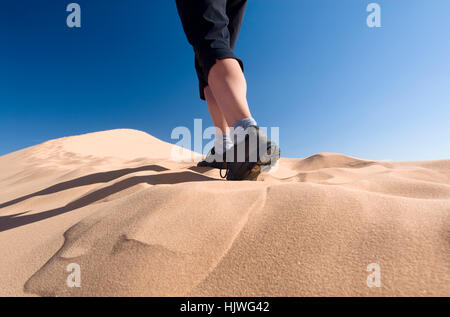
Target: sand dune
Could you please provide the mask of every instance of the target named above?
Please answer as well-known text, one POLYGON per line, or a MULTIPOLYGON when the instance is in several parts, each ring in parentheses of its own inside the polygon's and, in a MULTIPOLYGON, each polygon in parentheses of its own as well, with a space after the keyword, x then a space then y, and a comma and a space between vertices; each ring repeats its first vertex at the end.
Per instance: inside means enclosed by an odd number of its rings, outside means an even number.
POLYGON ((121 129, 53 140, 0 157, 0 296, 324 296, 450 296, 450 160, 418 162, 383 162, 354 158, 339 154, 323 153, 304 159, 281 159, 275 171, 260 176, 258 182, 227 182, 220 179, 218 171, 195 167, 195 163, 178 163, 170 160, 171 145, 140 131, 121 129), (81 266, 81 288, 66 286, 67 267, 72 262, 81 266), (366 267, 376 262, 381 268, 381 287, 368 287, 366 267))

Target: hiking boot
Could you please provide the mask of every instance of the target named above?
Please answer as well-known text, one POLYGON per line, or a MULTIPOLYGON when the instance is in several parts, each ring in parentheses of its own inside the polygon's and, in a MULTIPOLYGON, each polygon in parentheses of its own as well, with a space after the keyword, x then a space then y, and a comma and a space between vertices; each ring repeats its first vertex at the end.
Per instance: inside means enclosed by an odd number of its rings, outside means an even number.
POLYGON ((226 169, 225 158, 225 153, 221 156, 220 156, 215 153, 215 149, 213 146, 205 158, 205 160, 201 161, 197 164, 197 167, 206 167, 220 169, 226 169))
POLYGON ((225 153, 226 170, 226 174, 222 177, 228 180, 256 180, 260 173, 269 171, 276 163, 280 157, 280 150, 278 146, 268 138, 262 130, 260 130, 258 126, 251 126, 247 129, 248 133, 243 141, 235 145, 225 153))

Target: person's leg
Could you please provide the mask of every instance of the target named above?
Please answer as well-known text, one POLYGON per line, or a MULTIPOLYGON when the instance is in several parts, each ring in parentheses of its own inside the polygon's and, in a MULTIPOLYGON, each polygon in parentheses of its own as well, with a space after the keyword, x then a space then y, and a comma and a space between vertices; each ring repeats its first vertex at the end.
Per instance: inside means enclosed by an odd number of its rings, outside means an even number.
MULTIPOLYGON (((231 107, 225 107, 226 116, 229 117, 228 122, 232 125, 239 120, 252 117, 251 116, 246 97, 246 93, 247 87, 245 78, 243 73, 242 64, 238 59, 222 59, 215 62, 217 63, 211 67, 215 69, 213 71, 213 81, 219 81, 219 86, 222 78, 229 81, 224 83, 226 89, 215 87, 221 90, 217 93, 220 95, 225 95, 225 99, 232 99, 223 102, 225 106, 231 104, 231 107), (233 111, 236 105, 238 109, 237 111, 233 111)), ((229 35, 229 46, 233 51, 239 35, 247 4, 247 0, 228 0, 226 3, 226 14, 228 18, 228 24, 227 28, 229 35)), ((211 76, 211 68, 209 76, 211 76)))
POLYGON ((200 96, 204 99, 204 88, 209 85, 214 96, 227 122, 232 125, 237 121, 251 117, 246 98, 246 83, 243 73, 243 62, 235 56, 233 49, 237 38, 244 14, 247 0, 176 0, 177 8, 189 43, 193 46, 196 57, 196 67, 200 85, 200 96))
MULTIPOLYGON (((207 81, 211 79, 214 83, 211 85, 216 87, 216 100, 222 100, 217 103, 221 106, 222 112, 227 119, 228 123, 234 128, 235 141, 238 142, 245 136, 248 126, 258 124, 251 116, 246 96, 247 86, 243 71, 243 65, 242 61, 234 56, 226 58, 216 59, 215 63, 212 65, 208 75, 207 81)), ((239 35, 247 4, 247 0, 226 0, 226 15, 228 19, 227 24, 226 31, 228 31, 228 43, 232 53, 239 35)))
POLYGON ((200 82, 200 93, 202 99, 206 99, 204 95, 205 87, 209 86, 210 90, 224 117, 228 124, 232 124, 235 131, 243 131, 235 137, 236 143, 226 154, 227 180, 256 179, 262 165, 276 161, 279 156, 279 150, 275 144, 268 144, 266 136, 259 131, 255 121, 251 116, 246 97, 246 82, 243 73, 243 62, 235 56, 233 48, 245 9, 246 0, 176 0, 178 11, 189 42, 193 46, 196 56, 197 66, 200 82), (246 149, 243 161, 235 156, 240 153, 242 148, 246 149), (262 149, 262 155, 253 155, 258 149, 262 149), (235 34, 233 39, 230 33, 235 34))
POLYGON ((216 128, 218 133, 223 134, 223 133, 227 133, 229 129, 229 125, 226 120, 214 96, 211 91, 209 86, 208 86, 204 88, 204 93, 209 112, 213 122, 216 128))
POLYGON ((229 58, 217 60, 209 72, 208 81, 209 86, 215 98, 226 121, 232 124, 240 120, 251 117, 246 95, 247 88, 246 81, 239 63, 235 59, 229 58))
POLYGON ((225 152, 232 147, 233 144, 229 135, 229 125, 226 120, 216 100, 209 87, 210 86, 204 87, 204 94, 208 107, 212 120, 216 128, 215 140, 214 145, 216 154, 221 155, 225 152))

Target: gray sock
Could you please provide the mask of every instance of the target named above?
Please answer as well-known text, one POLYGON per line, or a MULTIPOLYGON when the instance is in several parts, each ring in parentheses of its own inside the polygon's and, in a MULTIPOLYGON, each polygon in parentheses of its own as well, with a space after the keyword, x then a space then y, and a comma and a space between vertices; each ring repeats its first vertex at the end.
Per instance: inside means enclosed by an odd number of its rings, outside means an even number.
POLYGON ((245 137, 246 136, 248 127, 253 125, 257 125, 257 123, 251 116, 250 118, 246 118, 241 120, 236 121, 233 125, 234 136, 234 140, 236 144, 242 141, 245 137))
POLYGON ((221 155, 233 146, 233 143, 229 135, 227 134, 223 134, 221 135, 217 135, 214 142, 215 152, 216 154, 221 155))

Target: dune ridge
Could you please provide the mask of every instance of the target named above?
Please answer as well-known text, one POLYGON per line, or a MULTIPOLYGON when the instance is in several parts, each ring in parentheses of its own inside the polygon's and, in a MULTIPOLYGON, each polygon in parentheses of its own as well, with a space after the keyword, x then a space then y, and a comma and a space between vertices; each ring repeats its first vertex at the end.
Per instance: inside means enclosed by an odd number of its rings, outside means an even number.
MULTIPOLYGON (((360 159, 333 153, 322 153, 303 159, 282 158, 274 171, 260 176, 258 182, 224 182, 215 170, 195 167, 195 163, 170 161, 171 145, 138 130, 118 129, 53 140, 0 157, 0 296, 450 296, 450 160, 414 162, 384 162, 360 159), (67 267, 72 262, 81 266, 81 288, 71 288, 66 285, 67 267), (366 282, 368 276, 367 265, 377 263, 381 269, 381 287, 369 287, 366 282)), ((192 159, 197 153, 186 152, 192 159)))

